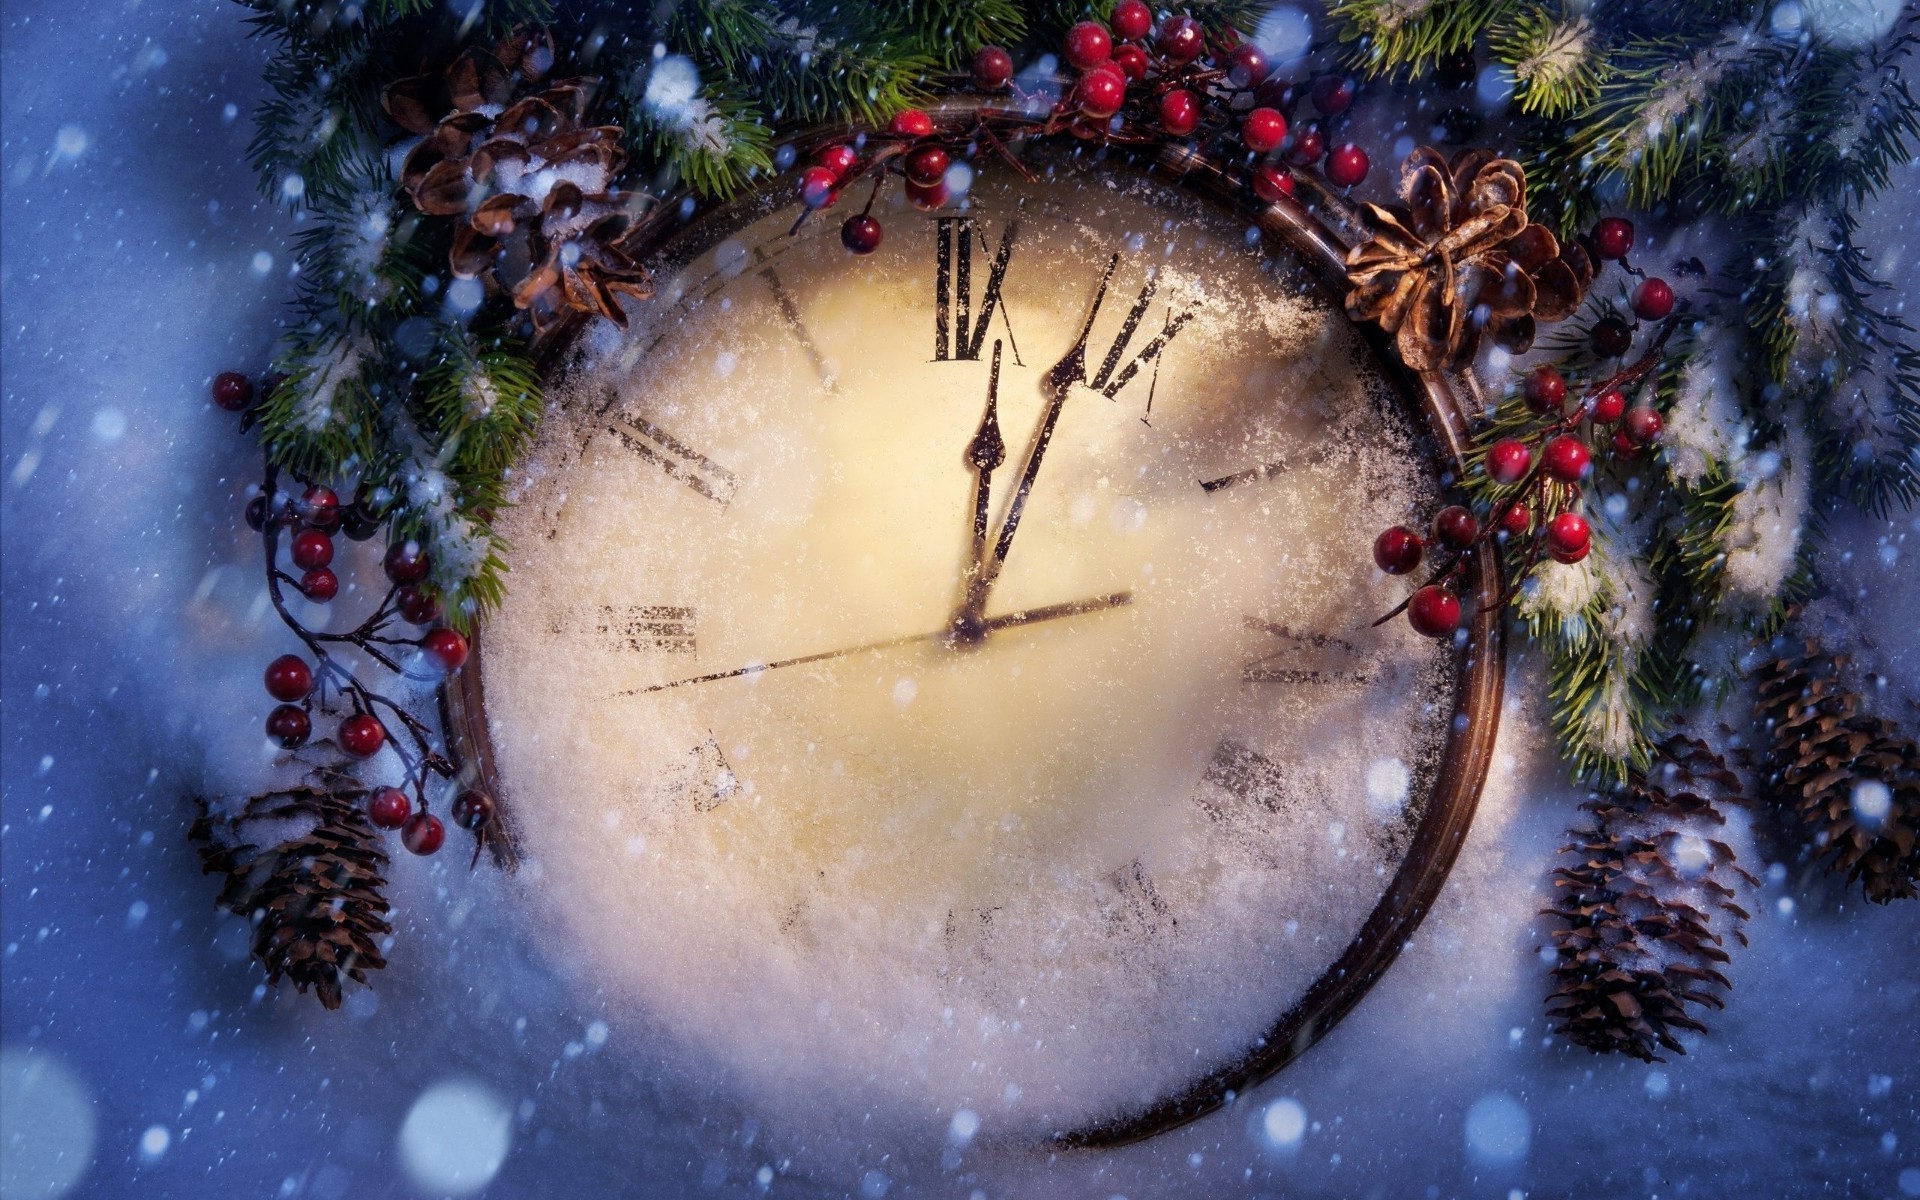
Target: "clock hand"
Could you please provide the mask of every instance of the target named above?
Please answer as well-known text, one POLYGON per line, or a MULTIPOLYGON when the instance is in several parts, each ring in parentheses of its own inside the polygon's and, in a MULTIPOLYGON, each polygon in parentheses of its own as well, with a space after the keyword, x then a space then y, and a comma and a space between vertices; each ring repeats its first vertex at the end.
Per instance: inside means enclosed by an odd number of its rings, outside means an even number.
POLYGON ((966 600, 953 622, 957 631, 982 627, 982 614, 987 595, 1007 556, 1071 385, 1086 379, 1086 347, 1092 327, 1120 258, 1116 252, 1107 264, 1078 337, 1062 359, 1048 373, 1041 386, 1049 404, 1036 435, 1014 495, 1000 529, 992 557, 986 560, 970 581, 966 600))
POLYGON ((982 423, 968 448, 967 456, 977 475, 976 481, 972 552, 968 572, 969 579, 978 575, 982 569, 985 552, 990 501, 991 473, 1005 461, 1005 448, 997 420, 997 391, 1001 360, 1002 342, 995 340, 986 408, 982 423))
MULTIPOLYGON (((917 643, 949 640, 954 636, 950 628, 936 631, 898 637, 856 646, 826 651, 695 676, 615 693, 613 698, 643 695, 685 686, 747 676, 781 668, 808 664, 856 654, 879 651, 917 643)), ((986 620, 982 624, 986 632, 1020 627, 1130 605, 1132 598, 1130 590, 1091 598, 1018 611, 986 620)))

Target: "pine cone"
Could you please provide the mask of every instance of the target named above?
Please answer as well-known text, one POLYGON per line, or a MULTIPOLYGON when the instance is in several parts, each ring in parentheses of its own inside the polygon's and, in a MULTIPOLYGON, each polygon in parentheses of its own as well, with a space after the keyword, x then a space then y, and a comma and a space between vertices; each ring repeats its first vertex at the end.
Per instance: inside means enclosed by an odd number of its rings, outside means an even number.
POLYGON ((1811 834, 1828 868, 1860 883, 1867 899, 1879 903, 1916 897, 1920 887, 1920 749, 1891 722, 1864 712, 1861 695, 1842 681, 1848 659, 1825 653, 1810 639, 1791 646, 1756 671, 1756 715, 1767 727, 1765 796, 1795 813, 1811 834), (1884 790, 1860 788, 1866 782, 1877 782, 1884 790))
POLYGON ((385 967, 379 943, 392 932, 384 896, 386 856, 364 812, 361 789, 300 788, 254 796, 237 818, 216 817, 201 799, 201 813, 188 834, 198 844, 204 872, 226 875, 217 903, 254 923, 253 954, 268 970, 270 983, 286 975, 303 994, 312 986, 324 1008, 333 1009, 341 1005, 343 976, 365 984, 367 972, 385 967), (245 840, 261 833, 285 838, 264 849, 245 840))
POLYGON ((1739 783, 1724 761, 1699 740, 1677 737, 1667 742, 1649 775, 1634 774, 1622 790, 1583 805, 1596 818, 1592 827, 1571 831, 1576 840, 1561 852, 1578 851, 1581 861, 1553 871, 1560 897, 1544 913, 1564 923, 1551 935, 1557 959, 1547 1008, 1556 1032, 1596 1053, 1620 1051, 1645 1061, 1661 1061, 1658 1049, 1684 1054, 1679 1031, 1704 1032, 1705 1025, 1687 1013, 1687 1006, 1721 1008, 1729 983, 1718 967, 1729 960, 1725 938, 1747 943, 1741 926, 1749 914, 1734 902, 1735 883, 1756 884, 1755 878, 1737 865, 1733 849, 1712 834, 1726 821, 1714 802, 1739 802, 1739 783))
POLYGON ((1459 365, 1473 357, 1483 330, 1512 353, 1523 353, 1531 346, 1539 323, 1562 320, 1576 311, 1594 275, 1591 259, 1578 244, 1562 245, 1550 230, 1528 219, 1525 172, 1518 163, 1482 149, 1462 150, 1449 162, 1434 148, 1424 146, 1411 153, 1402 170, 1402 206, 1366 205, 1375 235, 1348 252, 1346 309, 1357 318, 1375 321, 1391 335, 1405 364, 1418 371, 1459 365))
POLYGON ((600 315, 624 327, 627 319, 616 294, 643 299, 653 294, 649 276, 632 255, 642 197, 610 188, 626 161, 621 126, 583 124, 600 81, 583 77, 546 83, 537 93, 519 95, 541 85, 555 55, 548 35, 516 34, 489 51, 471 46, 442 72, 397 80, 384 91, 381 104, 396 124, 423 137, 404 159, 400 180, 418 209, 431 216, 460 216, 449 255, 452 272, 461 278, 481 278, 512 294, 516 306, 530 312, 537 330, 546 331, 572 312, 600 315))

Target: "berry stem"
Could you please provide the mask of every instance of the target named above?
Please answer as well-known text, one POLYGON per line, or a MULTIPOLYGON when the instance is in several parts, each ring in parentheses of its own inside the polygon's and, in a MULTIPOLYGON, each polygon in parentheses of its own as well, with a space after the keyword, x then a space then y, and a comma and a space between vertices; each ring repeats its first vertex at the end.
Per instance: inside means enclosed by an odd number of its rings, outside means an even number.
MULTIPOLYGON (((311 631, 289 611, 282 586, 298 586, 298 581, 276 566, 281 525, 294 512, 290 503, 279 512, 270 511, 261 529, 266 565, 266 580, 271 602, 285 625, 304 643, 315 660, 321 711, 331 711, 326 703, 329 685, 347 699, 354 712, 370 714, 380 721, 403 765, 421 811, 428 809, 425 785, 429 773, 452 779, 455 773, 452 763, 433 748, 431 731, 395 700, 368 687, 353 670, 327 649, 328 644, 351 644, 388 671, 412 679, 394 659, 374 645, 411 645, 420 643, 377 636, 394 617, 397 586, 390 586, 379 605, 357 628, 343 634, 311 631), (409 736, 413 745, 392 735, 392 725, 379 717, 378 708, 385 708, 409 736)), ((271 497, 276 496, 279 467, 269 462, 261 494, 271 497)))

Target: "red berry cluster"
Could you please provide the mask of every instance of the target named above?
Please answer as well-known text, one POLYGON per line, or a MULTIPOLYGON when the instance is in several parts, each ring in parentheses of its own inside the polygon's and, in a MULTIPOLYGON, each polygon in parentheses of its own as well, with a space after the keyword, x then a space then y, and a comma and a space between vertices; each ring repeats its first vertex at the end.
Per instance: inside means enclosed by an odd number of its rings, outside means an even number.
MULTIPOLYGON (((1229 33, 1211 38, 1193 16, 1166 14, 1155 27, 1152 11, 1140 0, 1121 0, 1108 23, 1082 21, 1068 30, 1063 55, 1079 76, 1055 115, 1068 117, 1077 136, 1136 140, 1143 131, 1174 139, 1216 135, 1253 160, 1249 183, 1260 199, 1270 202, 1292 193, 1295 182, 1280 158, 1305 167, 1323 161, 1326 179, 1338 188, 1362 183, 1371 167, 1366 151, 1349 141, 1331 149, 1321 124, 1311 124, 1291 133, 1286 111, 1300 89, 1276 75, 1261 49, 1229 33), (1135 88, 1140 94, 1133 112, 1122 115, 1135 88)), ((1339 117, 1350 108, 1357 92, 1351 77, 1333 73, 1314 80, 1307 93, 1324 121, 1339 117)))
MULTIPOLYGON (((812 151, 797 180, 801 202, 810 212, 833 206, 847 186, 868 173, 878 174, 863 211, 844 220, 840 236, 848 251, 864 255, 879 249, 885 232, 872 210, 882 184, 893 174, 903 175, 908 198, 921 209, 938 209, 953 200, 949 173, 956 155, 975 153, 981 144, 1005 153, 1007 141, 1068 131, 1079 138, 1131 145, 1204 139, 1246 166, 1245 186, 1268 204, 1294 193, 1296 168, 1321 164, 1326 182, 1342 189, 1361 184, 1371 169, 1367 152, 1352 141, 1330 146, 1326 125, 1349 111, 1358 90, 1350 76, 1323 74, 1304 89, 1276 76, 1263 51, 1229 31, 1210 35, 1196 18, 1179 13, 1156 16, 1143 0, 1119 0, 1108 21, 1084 20, 1068 29, 1061 51, 1075 74, 1073 83, 1043 118, 1015 108, 982 111, 944 129, 926 112, 911 108, 896 115, 885 129, 821 145, 812 151), (1286 112, 1301 95, 1310 98, 1319 119, 1294 129, 1286 112)), ((985 46, 972 60, 972 83, 983 93, 1014 87, 1015 59, 1003 46, 985 46)))
MULTIPOLYGON (((444 841, 443 824, 426 809, 425 788, 429 773, 451 777, 452 765, 434 749, 427 729, 400 705, 369 687, 335 651, 348 645, 392 673, 415 677, 393 656, 396 647, 418 646, 420 661, 440 676, 461 669, 470 654, 466 637, 440 622, 441 606, 427 586, 431 563, 419 542, 400 538, 389 545, 381 562, 389 586, 376 610, 353 630, 337 633, 309 630, 286 606, 282 587, 290 586, 315 603, 331 602, 341 587, 335 569, 335 534, 365 541, 381 531, 386 523, 364 493, 345 506, 331 487, 309 482, 297 497, 276 489, 278 470, 270 466, 265 484, 247 503, 245 521, 264 538, 269 596, 282 619, 306 647, 309 657, 286 653, 270 661, 263 676, 267 692, 278 704, 265 719, 266 734, 285 749, 298 749, 313 735, 316 714, 340 714, 333 735, 338 748, 353 759, 369 759, 391 744, 401 758, 419 807, 398 787, 377 788, 368 795, 369 817, 378 828, 401 828, 403 843, 416 854, 432 854, 444 841), (392 635, 395 622, 428 627, 417 639, 392 635), (289 532, 287 556, 298 577, 279 566, 281 533, 289 532)), ((212 387, 216 404, 231 411, 244 411, 252 404, 253 386, 244 376, 231 372, 219 376, 212 387)), ((491 817, 491 801, 471 792, 467 812, 481 814, 469 825, 456 802, 456 819, 479 831, 491 817)))
MULTIPOLYGON (((934 121, 922 110, 909 109, 895 115, 884 134, 828 143, 815 149, 798 182, 802 202, 810 210, 824 209, 837 203, 842 190, 863 175, 879 170, 864 210, 848 218, 841 227, 842 243, 853 253, 863 255, 877 251, 884 238, 884 229, 871 210, 887 175, 896 172, 904 176, 909 200, 922 209, 938 209, 951 199, 946 180, 952 157, 937 136, 934 121), (871 139, 874 148, 865 154, 871 139)), ((1011 78, 1011 58, 1004 62, 1007 78, 1011 78)))
POLYGON ((1484 520, 1463 506, 1449 506, 1436 515, 1429 539, 1405 525, 1384 530, 1373 543, 1375 564, 1388 574, 1401 575, 1417 570, 1431 545, 1449 553, 1408 601, 1388 616, 1404 610, 1416 632, 1433 637, 1451 636, 1461 625, 1462 609, 1457 590, 1471 556, 1497 537, 1511 552, 1525 551, 1520 570, 1500 604, 1506 603, 1543 553, 1556 562, 1571 564, 1584 560, 1591 550, 1592 528, 1576 508, 1594 463, 1589 441, 1610 429, 1616 454, 1632 458, 1661 436, 1661 416, 1650 404, 1630 405, 1629 396, 1651 373, 1674 326, 1670 321, 1636 363, 1590 386, 1570 405, 1568 380, 1553 366, 1540 366, 1526 378, 1522 394, 1527 408, 1538 420, 1521 436, 1500 437, 1488 447, 1480 465, 1497 491, 1484 520), (1536 513, 1555 512, 1543 525, 1536 523, 1536 513))
MULTIPOLYGON (((1611 216, 1598 221, 1585 240, 1598 260, 1619 262, 1625 270, 1639 279, 1630 297, 1629 306, 1638 321, 1663 322, 1676 308, 1676 295, 1670 284, 1663 279, 1647 275, 1627 260, 1635 241, 1634 225, 1623 217, 1611 216)), ((1589 336, 1591 348, 1599 358, 1608 359, 1622 357, 1631 348, 1635 326, 1616 313, 1610 313, 1596 322, 1589 336)))

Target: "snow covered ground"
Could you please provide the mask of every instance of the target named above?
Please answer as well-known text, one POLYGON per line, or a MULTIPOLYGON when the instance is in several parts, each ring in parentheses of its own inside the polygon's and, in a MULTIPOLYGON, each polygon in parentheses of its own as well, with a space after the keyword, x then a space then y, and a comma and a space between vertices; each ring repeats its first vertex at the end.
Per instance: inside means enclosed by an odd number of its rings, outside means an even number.
MULTIPOLYGON (((252 545, 237 520, 253 449, 204 398, 213 372, 263 361, 284 298, 291 222, 258 202, 243 161, 264 49, 243 40, 238 8, 213 1, 97 6, 10 0, 5 9, 0 269, 5 321, 0 517, 4 519, 4 811, 0 818, 0 1087, 5 1197, 86 1197, 257 1196, 578 1196, 1523 1196, 1920 1195, 1920 905, 1870 908, 1777 871, 1760 893, 1730 1007, 1685 1058, 1660 1066, 1593 1058, 1545 1038, 1540 924, 1549 864, 1581 796, 1563 785, 1535 710, 1538 683, 1522 658, 1481 816, 1439 905, 1393 971, 1318 1049, 1225 1113, 1122 1152, 1046 1155, 993 1145, 990 1115, 931 1129, 819 1122, 802 1094, 740 1099, 660 1030, 606 1008, 574 964, 545 954, 514 880, 466 870, 460 854, 394 864, 398 938, 390 968, 334 1015, 289 992, 269 993, 185 842, 186 787, 242 779, 260 766, 258 672, 285 636, 259 608, 252 545)), ((1920 699, 1920 521, 1845 521, 1833 530, 1835 592, 1852 598, 1876 668, 1920 699)), ((1913 168, 1867 239, 1894 278, 1912 278, 1913 168)))

